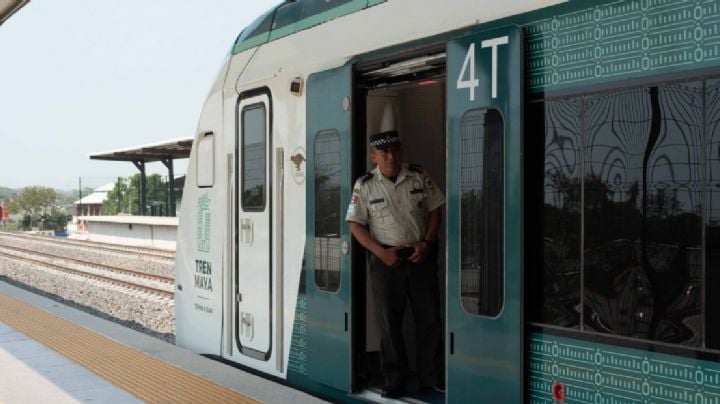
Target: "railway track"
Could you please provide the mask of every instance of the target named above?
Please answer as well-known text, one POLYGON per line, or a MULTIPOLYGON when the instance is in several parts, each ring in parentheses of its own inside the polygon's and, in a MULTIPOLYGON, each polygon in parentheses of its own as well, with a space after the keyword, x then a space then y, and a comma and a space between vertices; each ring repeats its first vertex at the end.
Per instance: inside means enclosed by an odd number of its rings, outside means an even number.
POLYGON ((41 266, 62 272, 100 281, 151 294, 158 295, 172 299, 175 293, 169 290, 147 285, 136 281, 119 279, 108 275, 112 273, 116 275, 120 274, 131 277, 142 278, 145 282, 149 281, 172 285, 175 281, 171 278, 137 272, 128 270, 121 268, 117 268, 95 263, 88 263, 84 261, 66 258, 15 247, 0 246, 0 256, 13 260, 41 266), (13 250, 23 254, 43 257, 47 259, 66 261, 79 265, 93 267, 91 271, 75 268, 71 268, 67 266, 14 253, 13 250), (98 270, 107 274, 97 273, 98 270), (151 279, 149 278, 162 278, 160 279, 151 279))
POLYGON ((170 277, 159 275, 150 274, 145 272, 127 269, 83 260, 56 255, 4 244, 0 242, 0 248, 18 251, 28 254, 40 256, 52 259, 62 260, 74 263, 80 265, 94 268, 110 272, 119 273, 126 275, 143 278, 162 283, 173 284, 174 282, 174 277, 170 277))
POLYGON ((165 260, 174 261, 175 255, 174 251, 143 247, 126 246, 122 246, 114 244, 90 241, 86 241, 63 239, 56 239, 9 232, 0 232, 0 236, 3 236, 18 239, 23 239, 62 245, 67 246, 89 247, 106 251, 126 253, 131 252, 146 257, 165 260))

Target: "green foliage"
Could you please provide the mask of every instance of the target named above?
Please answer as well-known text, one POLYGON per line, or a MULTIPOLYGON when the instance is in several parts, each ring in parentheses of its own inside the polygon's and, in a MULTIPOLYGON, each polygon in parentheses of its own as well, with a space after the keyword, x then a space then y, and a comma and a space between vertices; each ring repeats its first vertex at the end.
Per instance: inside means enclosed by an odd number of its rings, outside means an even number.
POLYGON ((101 211, 103 215, 116 215, 120 213, 130 213, 129 188, 127 181, 121 177, 118 177, 115 187, 108 193, 107 198, 103 203, 101 211))
POLYGON ((44 230, 49 230, 62 231, 66 230, 67 224, 72 218, 71 214, 67 212, 59 210, 54 210, 48 215, 42 216, 41 219, 42 226, 44 230))
MULTIPOLYGON (((119 177, 112 191, 109 192, 107 199, 103 202, 102 211, 102 215, 116 215, 120 213, 128 213, 134 215, 140 215, 140 184, 141 178, 140 174, 136 174, 128 179, 119 177)), ((162 206, 162 213, 166 213, 167 189, 167 184, 159 174, 154 174, 146 177, 146 199, 147 205, 146 210, 147 214, 154 214, 159 215, 162 206)))
POLYGON ((26 214, 25 216, 24 214, 20 222, 20 228, 23 230, 31 230, 32 226, 32 219, 30 215, 26 214))
POLYGON ((136 215, 140 215, 140 190, 141 174, 136 174, 129 178, 130 183, 128 193, 129 197, 130 209, 131 214, 136 215))
POLYGON ((25 217, 29 217, 30 226, 37 223, 44 216, 50 215, 57 205, 58 194, 52 188, 40 187, 27 187, 22 190, 19 195, 9 201, 6 205, 10 213, 24 215, 23 219, 23 223, 26 221, 25 217))
POLYGON ((154 215, 161 215, 166 213, 168 193, 167 184, 164 182, 163 177, 158 174, 153 174, 147 178, 147 202, 148 206, 147 213, 154 215))
POLYGON ((9 232, 15 231, 19 231, 23 230, 21 227, 19 222, 15 221, 13 222, 9 222, 0 224, 0 230, 5 231, 11 231, 9 232))

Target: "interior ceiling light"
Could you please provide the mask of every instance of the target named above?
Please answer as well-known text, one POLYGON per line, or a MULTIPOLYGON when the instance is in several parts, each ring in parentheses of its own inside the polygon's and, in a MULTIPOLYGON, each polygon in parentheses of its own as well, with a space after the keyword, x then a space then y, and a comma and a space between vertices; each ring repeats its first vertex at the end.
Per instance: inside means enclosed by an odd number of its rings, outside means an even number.
POLYGON ((412 59, 392 64, 388 66, 364 73, 363 75, 367 77, 391 77, 426 71, 435 69, 444 64, 446 57, 446 52, 436 54, 412 59))

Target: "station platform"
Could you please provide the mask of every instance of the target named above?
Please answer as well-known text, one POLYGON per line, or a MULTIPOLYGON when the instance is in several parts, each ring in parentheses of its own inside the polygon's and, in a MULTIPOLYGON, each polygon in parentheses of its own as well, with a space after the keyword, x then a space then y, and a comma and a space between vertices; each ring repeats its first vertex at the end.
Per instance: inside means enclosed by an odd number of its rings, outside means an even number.
POLYGON ((141 402, 164 403, 253 403, 257 402, 278 403, 292 402, 298 404, 324 402, 317 398, 283 385, 203 357, 181 348, 0 281, 0 403, 62 403, 95 402, 130 403, 141 402))
POLYGON ((76 219, 81 223, 70 238, 99 242, 140 247, 149 247, 173 250, 176 249, 178 221, 177 217, 128 216, 82 216, 76 219))

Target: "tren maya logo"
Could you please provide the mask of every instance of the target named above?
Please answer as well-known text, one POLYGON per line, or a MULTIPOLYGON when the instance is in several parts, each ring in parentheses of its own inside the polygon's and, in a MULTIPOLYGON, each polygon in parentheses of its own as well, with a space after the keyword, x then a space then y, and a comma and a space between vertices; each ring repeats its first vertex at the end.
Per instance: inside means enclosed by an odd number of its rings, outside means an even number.
POLYGON ((209 252, 210 248, 211 213, 210 208, 211 201, 207 193, 206 193, 198 198, 197 209, 197 229, 196 233, 197 241, 197 250, 201 252, 209 252))

